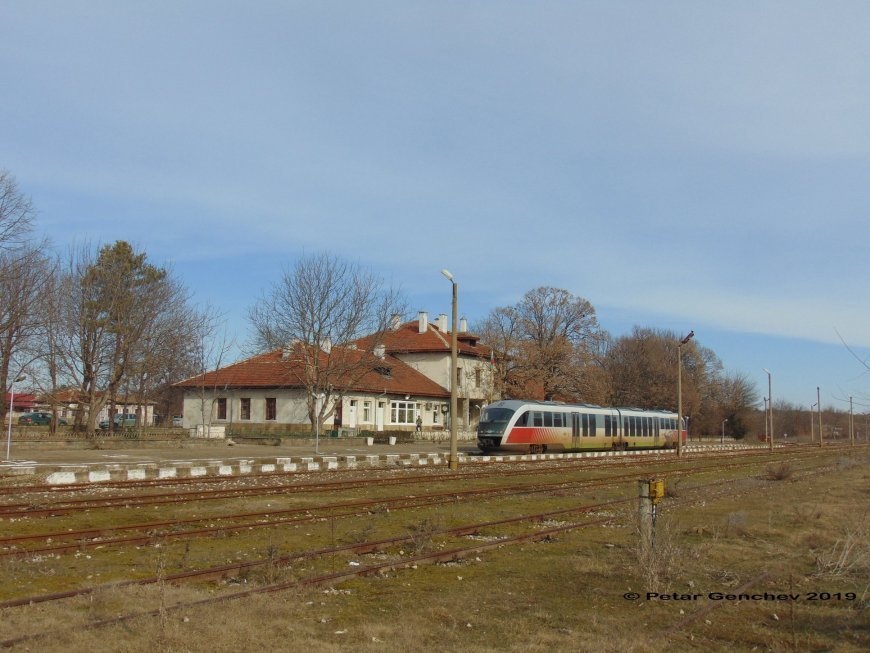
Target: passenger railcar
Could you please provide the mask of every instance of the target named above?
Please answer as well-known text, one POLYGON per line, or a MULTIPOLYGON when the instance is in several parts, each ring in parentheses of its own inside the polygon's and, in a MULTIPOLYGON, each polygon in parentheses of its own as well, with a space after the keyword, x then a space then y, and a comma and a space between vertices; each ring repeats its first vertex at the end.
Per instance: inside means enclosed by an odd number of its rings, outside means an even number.
MULTIPOLYGON (((541 453, 548 451, 614 450, 673 448, 677 446, 678 420, 675 412, 631 408, 603 407, 593 405, 538 401, 505 400, 491 403, 482 412, 477 435, 478 448, 485 452, 499 450, 541 453)), ((684 444, 686 440, 685 422, 680 429, 684 444)))

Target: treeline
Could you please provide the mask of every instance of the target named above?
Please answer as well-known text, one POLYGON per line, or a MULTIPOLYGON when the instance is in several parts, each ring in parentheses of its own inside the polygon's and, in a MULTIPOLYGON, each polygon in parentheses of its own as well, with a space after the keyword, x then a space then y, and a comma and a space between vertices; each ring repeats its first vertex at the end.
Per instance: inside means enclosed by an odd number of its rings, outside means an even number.
MULTIPOLYGON (((665 330, 635 327, 630 334, 614 338, 599 326, 594 308, 587 300, 558 288, 543 287, 528 291, 516 305, 496 308, 475 329, 486 343, 494 347, 497 364, 496 391, 507 397, 547 399, 609 405, 677 410, 678 346, 684 335, 665 330)), ((761 395, 753 383, 742 373, 727 373, 715 352, 694 339, 682 346, 682 391, 683 413, 689 417, 689 434, 718 435, 724 431, 725 437, 738 438, 765 434, 764 411, 760 409, 761 395)), ((807 414, 775 401, 774 434, 809 435, 811 424, 807 414)), ((842 423, 842 414, 829 410, 825 428, 842 423)))
MULTIPOLYGON (((214 332, 219 321, 214 309, 194 307, 187 290, 169 269, 152 265, 144 254, 123 240, 100 247, 81 245, 64 254, 53 253, 49 242, 34 238, 35 209, 8 172, 0 170, 0 388, 32 391, 47 399, 54 413, 61 403, 79 404, 73 426, 93 433, 100 410, 133 399, 143 405, 150 400, 168 405, 167 390, 172 382, 199 372, 204 364, 204 344, 214 332)), ((0 401, 0 423, 6 418, 9 405, 0 401)))

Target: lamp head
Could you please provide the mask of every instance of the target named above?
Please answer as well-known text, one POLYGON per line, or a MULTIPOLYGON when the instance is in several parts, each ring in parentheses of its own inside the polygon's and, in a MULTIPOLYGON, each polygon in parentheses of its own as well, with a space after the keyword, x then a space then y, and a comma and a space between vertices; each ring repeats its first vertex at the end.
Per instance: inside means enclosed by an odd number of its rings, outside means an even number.
POLYGON ((694 336, 695 335, 693 330, 691 330, 688 335, 684 336, 686 337, 681 340, 681 345, 684 345, 688 343, 694 336))
POLYGON ((454 279, 453 275, 446 269, 442 269, 441 271, 442 275, 446 277, 451 283, 454 279))

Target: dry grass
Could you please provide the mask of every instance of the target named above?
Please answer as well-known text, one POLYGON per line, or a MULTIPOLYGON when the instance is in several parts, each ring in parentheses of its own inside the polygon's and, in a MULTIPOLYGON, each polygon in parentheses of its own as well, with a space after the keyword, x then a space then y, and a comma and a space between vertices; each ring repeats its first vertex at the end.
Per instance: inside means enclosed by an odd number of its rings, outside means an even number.
POLYGON ((853 524, 849 524, 838 533, 836 541, 827 550, 820 552, 816 559, 819 576, 827 578, 838 578, 849 577, 870 579, 870 530, 866 513, 862 513, 853 524))
MULTIPOLYGON (((866 514, 855 513, 867 485, 867 456, 832 473, 802 477, 798 493, 796 484, 755 482, 741 491, 717 493, 686 489, 684 502, 669 497, 661 504, 654 541, 640 538, 627 509, 615 524, 564 533, 546 542, 499 548, 461 561, 360 578, 332 587, 291 589, 207 606, 177 608, 178 605, 348 565, 347 558, 313 561, 292 570, 278 564, 280 555, 309 540, 311 547, 332 541, 357 541, 389 532, 413 536, 405 555, 441 547, 435 533, 455 520, 481 520, 505 515, 511 506, 504 501, 381 516, 368 522, 324 523, 321 531, 308 526, 287 533, 255 533, 255 546, 240 535, 221 539, 212 553, 229 559, 253 553, 268 564, 246 578, 177 587, 165 583, 138 589, 107 591, 61 604, 44 604, 0 612, 6 637, 22 632, 58 632, 56 636, 16 646, 21 651, 225 652, 256 650, 303 650, 309 653, 349 651, 392 653, 433 649, 446 652, 551 651, 627 652, 736 650, 741 651, 863 651, 870 647, 867 619, 868 537, 866 514), (749 591, 806 595, 810 592, 856 593, 856 600, 798 601, 710 601, 710 592, 732 592, 766 570, 770 576, 749 591), (99 629, 77 628, 86 622, 157 606, 159 615, 99 629), (698 600, 646 600, 646 592, 702 595, 698 600), (688 623, 668 638, 663 633, 688 617, 688 623), (623 598, 629 591, 642 595, 638 601, 623 598)), ((151 548, 150 571, 174 569, 180 561, 193 564, 211 552, 192 547, 151 548)), ((6 562, 0 569, 3 581, 33 580, 72 561, 6 562)), ((352 558, 363 566, 400 554, 396 551, 352 558)), ((467 546, 488 534, 464 538, 467 546)), ((636 488, 627 486, 623 495, 632 495, 636 488)))
POLYGON ((787 462, 783 462, 778 464, 768 466, 766 473, 766 477, 768 480, 779 481, 786 480, 792 477, 794 473, 792 466, 787 462))

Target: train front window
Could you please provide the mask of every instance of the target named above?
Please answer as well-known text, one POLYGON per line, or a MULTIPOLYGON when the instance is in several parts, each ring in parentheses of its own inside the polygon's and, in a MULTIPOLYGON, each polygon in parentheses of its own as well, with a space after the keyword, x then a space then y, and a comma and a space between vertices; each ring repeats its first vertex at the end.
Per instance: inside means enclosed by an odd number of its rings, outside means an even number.
POLYGON ((507 408, 493 407, 484 410, 482 414, 478 429, 478 434, 502 434, 515 411, 507 408))

